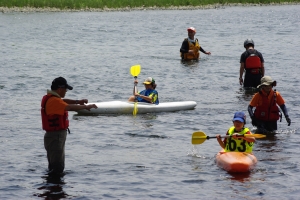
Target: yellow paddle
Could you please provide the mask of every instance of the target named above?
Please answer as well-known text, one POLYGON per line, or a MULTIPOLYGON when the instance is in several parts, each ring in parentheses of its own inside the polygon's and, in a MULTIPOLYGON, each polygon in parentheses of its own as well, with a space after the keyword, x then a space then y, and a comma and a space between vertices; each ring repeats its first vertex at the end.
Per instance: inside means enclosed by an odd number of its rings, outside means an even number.
MULTIPOLYGON (((133 75, 136 81, 138 75, 139 75, 141 68, 141 66, 139 65, 135 65, 131 67, 130 70, 132 77, 133 75)), ((137 102, 135 102, 134 105, 133 113, 134 117, 136 115, 138 111, 137 106, 137 102)), ((137 87, 136 89, 137 84, 135 82, 134 87, 133 94, 134 96, 137 91, 137 87)))
MULTIPOLYGON (((192 139, 191 141, 193 145, 202 144, 206 139, 215 138, 217 137, 215 136, 211 136, 213 137, 207 136, 206 135, 204 132, 198 131, 199 132, 194 132, 192 135, 192 139)), ((266 135, 260 134, 244 134, 246 135, 241 135, 241 137, 247 137, 262 138, 266 137, 266 135)), ((225 136, 220 136, 223 138, 227 138, 232 136, 227 135, 225 136)))

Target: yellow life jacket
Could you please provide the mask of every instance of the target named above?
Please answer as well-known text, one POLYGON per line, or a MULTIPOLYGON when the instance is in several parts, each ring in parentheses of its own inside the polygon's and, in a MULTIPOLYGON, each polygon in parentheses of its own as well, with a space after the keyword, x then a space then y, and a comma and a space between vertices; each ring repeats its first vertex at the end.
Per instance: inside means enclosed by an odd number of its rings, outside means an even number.
MULTIPOLYGON (((185 61, 186 60, 194 60, 199 59, 200 53, 199 54, 200 47, 200 43, 199 45, 198 39, 195 39, 195 44, 194 44, 191 42, 186 38, 185 40, 187 40, 189 45, 189 50, 193 50, 194 51, 194 55, 191 55, 187 53, 184 53, 183 57, 185 61)), ((182 54, 181 52, 181 56, 182 58, 182 54)))
MULTIPOLYGON (((230 137, 226 139, 225 153, 226 152, 233 152, 231 151, 240 152, 246 152, 250 153, 252 152, 252 148, 254 143, 252 142, 248 142, 245 140, 241 138, 235 139, 231 137, 230 137)), ((233 125, 228 131, 228 134, 231 135, 238 132, 235 132, 235 129, 233 125)), ((241 132, 239 132, 237 133, 243 135, 245 134, 249 131, 251 131, 247 128, 243 128, 241 132)))

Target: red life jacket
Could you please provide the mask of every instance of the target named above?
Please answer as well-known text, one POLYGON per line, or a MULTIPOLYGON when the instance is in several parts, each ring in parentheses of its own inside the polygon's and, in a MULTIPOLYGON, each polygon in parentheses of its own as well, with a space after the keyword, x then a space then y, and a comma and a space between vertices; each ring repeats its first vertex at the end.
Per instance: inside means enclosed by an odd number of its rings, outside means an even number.
POLYGON ((260 73, 260 69, 262 66, 261 60, 260 59, 256 53, 256 49, 254 52, 255 53, 251 53, 248 51, 249 55, 250 54, 247 58, 245 62, 245 66, 246 70, 249 70, 252 74, 256 74, 260 73))
POLYGON ((46 104, 49 98, 54 97, 54 98, 58 98, 58 97, 50 95, 45 95, 42 100, 41 103, 41 110, 42 126, 43 130, 48 131, 54 131, 65 130, 69 127, 68 112, 66 111, 65 110, 64 115, 47 115, 46 112, 46 104))
POLYGON ((265 121, 277 121, 280 117, 279 113, 279 109, 277 105, 276 104, 276 98, 277 94, 276 91, 272 91, 274 90, 270 91, 273 92, 273 96, 269 104, 268 96, 262 95, 261 91, 260 94, 262 98, 262 104, 261 106, 257 106, 254 112, 254 115, 257 119, 265 121))

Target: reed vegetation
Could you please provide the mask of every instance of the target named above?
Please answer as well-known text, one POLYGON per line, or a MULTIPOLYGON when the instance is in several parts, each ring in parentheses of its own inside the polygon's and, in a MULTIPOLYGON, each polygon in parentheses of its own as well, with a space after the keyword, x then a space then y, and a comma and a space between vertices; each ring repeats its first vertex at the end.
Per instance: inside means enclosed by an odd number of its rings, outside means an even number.
POLYGON ((225 5, 232 4, 273 4, 271 3, 279 4, 288 2, 289 3, 299 3, 300 0, 0 0, 0 7, 8 7, 6 8, 18 7, 46 8, 70 9, 81 10, 79 9, 95 8, 100 9, 109 8, 114 9, 121 8, 154 7, 161 8, 176 7, 180 7, 189 6, 187 7, 196 6, 203 6, 217 4, 225 5))

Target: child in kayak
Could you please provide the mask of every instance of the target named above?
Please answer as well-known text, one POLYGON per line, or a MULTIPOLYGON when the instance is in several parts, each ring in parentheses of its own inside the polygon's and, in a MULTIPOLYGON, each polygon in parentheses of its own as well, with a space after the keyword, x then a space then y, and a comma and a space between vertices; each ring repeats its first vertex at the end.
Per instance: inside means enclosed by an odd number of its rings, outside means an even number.
MULTIPOLYGON (((146 89, 140 92, 135 91, 135 86, 134 89, 134 95, 129 98, 128 101, 133 102, 137 101, 138 102, 143 102, 157 104, 157 105, 159 104, 158 93, 155 89, 156 88, 156 84, 154 79, 152 77, 148 77, 143 83, 146 89)), ((134 83, 137 84, 138 82, 139 81, 135 80, 134 83)))
POLYGON ((218 141, 220 145, 224 150, 226 152, 236 151, 237 152, 246 152, 250 153, 252 152, 252 148, 255 141, 255 137, 245 137, 242 135, 248 134, 252 134, 249 129, 244 127, 246 123, 246 116, 244 112, 237 112, 234 114, 233 121, 233 127, 229 128, 226 135, 228 135, 231 137, 225 138, 222 142, 222 140, 220 135, 216 135, 218 141))

